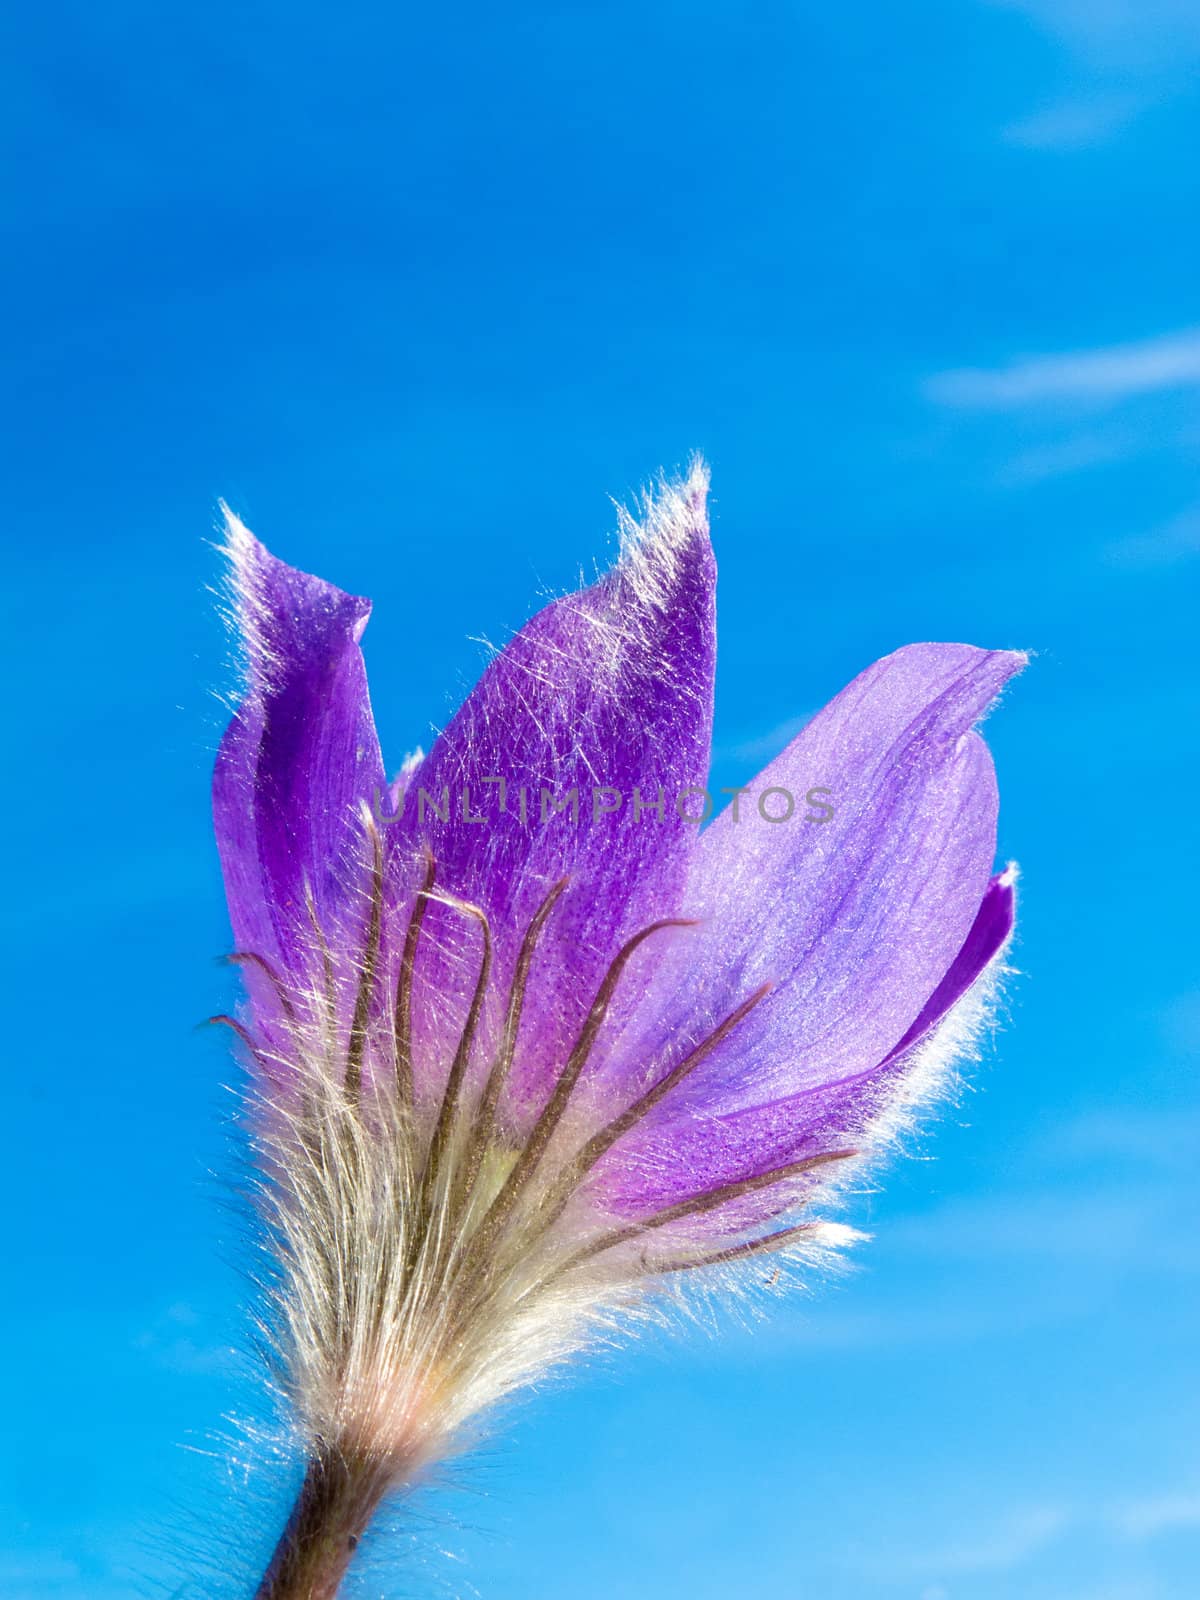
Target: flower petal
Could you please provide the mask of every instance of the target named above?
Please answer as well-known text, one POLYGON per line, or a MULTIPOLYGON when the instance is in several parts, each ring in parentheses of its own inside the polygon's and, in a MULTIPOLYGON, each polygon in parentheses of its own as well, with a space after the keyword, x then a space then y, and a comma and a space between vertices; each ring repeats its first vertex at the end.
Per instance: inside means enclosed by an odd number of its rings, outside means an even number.
POLYGON ((1015 917, 1015 869, 1011 866, 991 879, 968 936, 950 968, 916 1019, 885 1059, 884 1066, 898 1059, 928 1035, 957 1004, 1006 945, 1012 933, 1015 917))
MULTIPOLYGON (((371 604, 275 559, 233 514, 226 513, 227 550, 231 559, 236 621, 245 656, 246 691, 219 748, 213 788, 215 822, 235 942, 292 977, 301 977, 314 939, 308 895, 322 924, 332 935, 360 894, 364 868, 361 806, 384 780, 359 644, 371 604)), ((257 999, 263 988, 247 973, 257 999)))
POLYGON ((997 797, 991 757, 972 725, 1025 658, 961 645, 919 645, 901 650, 870 667, 820 713, 752 787, 759 794, 772 787, 798 797, 820 786, 835 810, 830 822, 771 824, 754 810, 724 814, 700 840, 684 905, 707 921, 666 959, 654 985, 658 1002, 628 1027, 606 1063, 610 1093, 625 1095, 670 1067, 766 983, 772 990, 663 1104, 657 1127, 671 1126, 683 1149, 698 1119, 764 1107, 770 1128, 786 1133, 791 1098, 854 1077, 881 1064, 958 983, 950 974, 983 903, 995 848, 997 797))
MULTIPOLYGON (((674 809, 679 791, 705 783, 710 747, 714 660, 714 569, 705 513, 707 473, 698 466, 684 485, 662 487, 640 527, 623 517, 621 559, 598 583, 544 607, 499 653, 410 781, 402 824, 408 841, 426 843, 436 858, 439 884, 483 907, 492 921, 498 977, 506 985, 524 932, 551 886, 564 876, 571 880, 547 925, 531 971, 512 1091, 511 1113, 519 1119, 542 1100, 561 1067, 610 961, 624 938, 677 908, 697 830, 674 809)), ((435 907, 430 909, 425 983, 436 990, 455 964, 453 919, 435 907)))
MULTIPOLYGON (((608 1203, 621 1212, 645 1214, 678 1200, 681 1194, 702 1193, 848 1146, 870 1147, 881 1135, 877 1122, 928 1098, 964 1042, 961 1033, 945 1038, 939 1052, 935 1035, 952 1032, 951 1016, 997 960, 1011 935, 1015 906, 1012 867, 991 879, 964 944, 913 1025, 874 1068, 762 1104, 724 1113, 693 1104, 683 1116, 679 1105, 663 1104, 662 1115, 645 1126, 637 1140, 628 1140, 598 1169, 597 1182, 608 1203)), ((794 1185, 760 1191, 755 1198, 738 1203, 739 1225, 749 1226, 773 1216, 829 1174, 821 1173, 794 1185)), ((732 1212, 725 1207, 715 1219, 726 1225, 732 1212)))

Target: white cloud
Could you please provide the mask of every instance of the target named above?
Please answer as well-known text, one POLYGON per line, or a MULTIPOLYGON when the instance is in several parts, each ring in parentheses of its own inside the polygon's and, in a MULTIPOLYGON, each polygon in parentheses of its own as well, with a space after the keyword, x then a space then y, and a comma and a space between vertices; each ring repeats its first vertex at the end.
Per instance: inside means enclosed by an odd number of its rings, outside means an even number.
POLYGON ((715 753, 717 757, 754 765, 755 771, 782 752, 811 719, 811 715, 789 718, 762 734, 745 737, 740 741, 719 748, 715 753))
MULTIPOLYGON (((958 1259, 979 1267, 988 1262, 1024 1261, 1030 1274, 1037 1268, 1046 1293, 1055 1292, 1038 1310, 1043 1319, 1054 1314, 1079 1314, 1080 1304, 1093 1294, 1104 1268, 1168 1277, 1174 1283, 1200 1272, 1200 1185, 1172 1170, 1168 1151, 1157 1151, 1156 1171, 1147 1176, 1150 1158, 1136 1160, 1139 1137, 1144 1145, 1153 1139, 1152 1129, 1132 1128, 1126 1173, 1113 1179, 1097 1173, 1083 1186, 1078 1173, 1070 1186, 1040 1188, 951 1203, 920 1216, 890 1218, 884 1237, 889 1252, 907 1252, 919 1258, 958 1259)), ((1185 1119, 1174 1146, 1176 1152, 1194 1125, 1185 1119)))
MULTIPOLYGON (((958 1542, 941 1547, 904 1553, 894 1552, 879 1567, 879 1575, 893 1579, 901 1574, 917 1578, 936 1577, 941 1580, 987 1573, 1006 1572, 1023 1565, 1038 1554, 1071 1526, 1073 1518, 1067 1510, 1052 1504, 1017 1511, 992 1528, 958 1542)), ((873 1561, 863 1570, 875 1575, 876 1567, 873 1561)), ((928 1593, 938 1594, 937 1586, 928 1593)))
POLYGON ((1034 23, 1055 36, 1090 63, 1100 66, 1177 69, 1200 49, 1200 10, 1192 0, 993 0, 1005 8, 1024 12, 1034 23))
POLYGON ((1170 1002, 1164 1010, 1161 1018, 1164 1037, 1169 1045, 1183 1055, 1190 1055, 1200 1050, 1200 990, 1194 990, 1180 995, 1170 1002))
POLYGON ((989 1571, 1006 1571, 1023 1564, 1041 1551, 1066 1528, 1071 1518, 1062 1508, 1047 1506, 1020 1513, 1005 1524, 980 1540, 949 1547, 933 1557, 929 1563, 940 1573, 948 1576, 989 1571))
POLYGON ((1129 1537, 1138 1540, 1153 1538, 1163 1533, 1200 1528, 1200 1491, 1175 1492, 1127 1503, 1117 1509, 1113 1519, 1117 1527, 1129 1537))
POLYGON ((1009 125, 1004 131, 1004 137, 1010 143, 1037 150, 1069 151, 1092 147, 1102 143, 1129 123, 1140 109, 1140 98, 1127 94, 1113 94, 1099 97, 1069 100, 1037 111, 1009 125))
POLYGON ((1002 367, 957 369, 934 375, 925 384, 925 394, 936 403, 957 408, 1010 409, 1056 402, 1114 402, 1138 395, 1200 385, 1200 329, 1187 329, 1146 341, 1073 352, 1022 357, 1002 367))
POLYGON ((28 1584, 32 1587, 36 1585, 57 1584, 73 1581, 81 1576, 80 1569, 75 1562, 56 1554, 33 1552, 22 1554, 15 1553, 0 1559, 0 1579, 7 1585, 28 1584))
POLYGON ((157 1365, 176 1372, 199 1375, 236 1370, 244 1358, 238 1350, 203 1337, 202 1320, 194 1308, 183 1302, 177 1302, 166 1308, 149 1327, 137 1333, 133 1346, 151 1358, 157 1365))
POLYGON ((1145 108, 1195 89, 1195 64, 1200 58, 1200 7, 1192 0, 989 0, 993 4, 1025 15, 1033 26, 1059 43, 1066 77, 1061 102, 1036 109, 1003 130, 1006 140, 1030 149, 1060 152, 1094 147, 1120 133, 1145 108))
POLYGON ((1025 449, 1007 461, 997 474, 997 481, 1004 487, 1025 488, 1055 478, 1127 458, 1135 446, 1127 435, 1101 435, 1085 433, 1025 449))
POLYGON ((1200 508, 1190 508, 1155 529, 1110 543, 1105 552, 1107 559, 1116 565, 1147 568, 1172 566, 1200 555, 1200 508))
MULTIPOLYGON (((857 1565, 859 1572, 872 1578, 907 1579, 921 1585, 920 1600, 949 1600, 960 1593, 960 1581, 1029 1569, 1027 1581, 1046 1573, 1038 1558, 1049 1549, 1070 1539, 1077 1564, 1085 1549, 1096 1558, 1096 1574, 1104 1574, 1099 1587, 1090 1587, 1087 1573, 1077 1572, 1078 1587, 1054 1590, 1068 1600, 1147 1600, 1161 1592, 1151 1577, 1121 1559, 1130 1549, 1164 1536, 1194 1533, 1200 1526, 1200 1486, 1190 1483, 1140 1495, 1118 1494, 1110 1499, 1065 1503, 1052 1495, 1032 1497, 1024 1506, 1019 1504, 975 1518, 957 1513, 961 1531, 944 1544, 928 1537, 930 1527, 915 1529, 913 1541, 898 1548, 873 1549, 857 1565)), ((1038 1594, 1050 1592, 1038 1586, 1038 1594)))
MULTIPOLYGON (((1096 1159, 1123 1159, 1136 1165, 1140 1171, 1168 1172, 1180 1166, 1193 1167, 1196 1149, 1200 1146, 1200 1108, 1122 1106, 1105 1106, 1086 1112, 1055 1131, 1046 1146, 1049 1158, 1096 1159)), ((1178 1002, 1180 1007, 1195 1005, 1195 1024, 1200 1031, 1200 995, 1191 995, 1178 1002)))
MULTIPOLYGON (((1107 1549, 1107 1564, 1111 1566, 1120 1539, 1140 1544, 1166 1534, 1187 1532, 1200 1528, 1200 1490, 1191 1487, 1114 1500, 1106 1504, 1069 1506, 1050 1500, 1014 1508, 947 1544, 876 1553, 859 1569, 870 1576, 906 1576, 932 1585, 921 1591, 921 1600, 949 1600, 953 1580, 1011 1572, 1026 1566, 1059 1540, 1084 1538, 1094 1550, 1107 1549)), ((1139 1600, 1156 1591, 1145 1589, 1141 1576, 1111 1572, 1108 1586, 1086 1592, 1088 1600, 1139 1600)), ((1084 1600, 1084 1591, 1072 1591, 1077 1600, 1084 1600)))

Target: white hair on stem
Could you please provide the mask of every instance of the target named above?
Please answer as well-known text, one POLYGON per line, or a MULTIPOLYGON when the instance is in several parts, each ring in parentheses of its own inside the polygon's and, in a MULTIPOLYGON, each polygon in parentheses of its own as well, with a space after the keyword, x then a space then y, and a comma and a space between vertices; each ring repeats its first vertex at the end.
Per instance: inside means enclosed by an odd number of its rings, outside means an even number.
MULTIPOLYGON (((821 1175, 856 1152, 838 1150, 696 1195, 637 1219, 609 1214, 588 1181, 600 1157, 639 1118, 638 1104, 600 1129, 565 1114, 571 1087, 585 1068, 590 1043, 582 1036, 539 1118, 521 1143, 494 1120, 494 1082, 474 1083, 452 1069, 435 1114, 414 1105, 410 1080, 380 1068, 381 1053, 356 1054, 355 1033, 327 1015, 330 996, 317 984, 308 993, 283 991, 286 1044, 268 1048, 244 1036, 257 1057, 251 1113, 257 1200, 267 1258, 265 1328, 275 1353, 278 1382, 294 1411, 309 1464, 304 1490, 259 1596, 275 1600, 331 1594, 380 1498, 471 1443, 495 1406, 574 1356, 661 1316, 678 1302, 678 1277, 694 1269, 706 1291, 745 1288, 749 1263, 768 1252, 791 1266, 823 1262, 853 1234, 834 1223, 794 1220, 767 1233, 738 1214, 737 1202, 767 1188, 784 1197, 772 1210, 794 1209, 821 1175)), ((648 937, 676 924, 656 924, 628 942, 611 967, 589 1021, 593 1038, 629 953, 648 937)), ((471 1007, 455 1062, 466 1063, 477 1007, 471 1007)), ((499 1068, 511 1063, 514 1028, 500 1046, 499 1068)), ((440 895, 486 929, 478 909, 440 895)), ((536 916, 526 941, 531 956, 541 922, 536 916)), ((519 974, 509 1015, 520 1019, 519 974)), ((541 908, 547 915, 562 886, 555 886, 541 908)))

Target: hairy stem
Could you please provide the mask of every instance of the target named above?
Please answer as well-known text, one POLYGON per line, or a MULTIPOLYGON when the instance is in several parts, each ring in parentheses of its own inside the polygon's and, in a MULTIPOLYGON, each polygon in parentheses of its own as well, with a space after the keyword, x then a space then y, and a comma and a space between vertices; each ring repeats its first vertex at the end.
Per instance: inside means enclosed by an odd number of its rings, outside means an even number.
POLYGON ((254 1600, 334 1600, 359 1541, 386 1491, 387 1482, 377 1463, 322 1451, 310 1458, 302 1484, 286 1526, 254 1600))

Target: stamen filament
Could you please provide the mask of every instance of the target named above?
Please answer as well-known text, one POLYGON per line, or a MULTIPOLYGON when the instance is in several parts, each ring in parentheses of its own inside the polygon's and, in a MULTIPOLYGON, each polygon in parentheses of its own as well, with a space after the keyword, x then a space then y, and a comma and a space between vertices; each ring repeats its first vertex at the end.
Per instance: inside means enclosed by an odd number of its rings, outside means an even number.
POLYGON ((412 1047, 412 999, 416 953, 422 925, 428 905, 428 898, 436 877, 436 862, 431 852, 427 852, 425 877, 421 889, 417 892, 406 933, 397 985, 394 1019, 394 1039, 396 1086, 399 1103, 411 1111, 414 1103, 414 1089, 412 1047))
POLYGON ((476 1114, 466 1165, 463 1193, 464 1204, 469 1200, 494 1129, 496 1108, 513 1061, 530 967, 539 938, 552 910, 567 886, 569 880, 564 877, 552 886, 531 919, 521 944, 515 964, 500 1047, 487 1079, 476 1114))
POLYGON ((760 986, 679 1062, 619 1115, 593 1135, 560 1174, 548 1199, 546 1226, 551 1225, 561 1214, 570 1198, 581 1182, 613 1145, 647 1115, 709 1056, 717 1047, 772 990, 773 985, 768 982, 760 986))
POLYGON ((383 895, 383 856, 381 836, 368 810, 364 815, 364 825, 372 846, 371 895, 367 930, 365 936, 360 979, 350 1030, 345 1077, 345 1088, 352 1101, 359 1096, 362 1072, 381 936, 383 895))
POLYGON ((689 1217, 706 1213, 741 1197, 773 1186, 825 1165, 846 1160, 857 1154, 856 1150, 846 1149, 823 1153, 747 1178, 734 1181, 676 1203, 634 1223, 610 1231, 579 1250, 554 1274, 565 1273, 597 1255, 644 1234, 689 1217))
POLYGON ((457 1049, 448 1076, 437 1121, 431 1136, 425 1171, 420 1185, 422 1209, 432 1190, 449 1139, 469 1061, 471 1048, 489 984, 492 961, 492 937, 487 915, 478 905, 445 895, 442 901, 477 919, 481 927, 483 948, 479 974, 457 1049))
POLYGON ((233 1017, 224 1013, 209 1016, 202 1025, 227 1027, 232 1030, 249 1052, 263 1072, 269 1075, 271 1069, 267 1056, 256 1044, 249 1030, 233 1017))
POLYGON ((324 986, 326 1047, 331 1056, 337 1032, 337 1003, 335 973, 332 954, 320 921, 311 885, 306 874, 304 882, 304 890, 306 910, 314 931, 321 959, 324 986))
POLYGON ((227 1013, 213 1014, 205 1020, 205 1025, 225 1026, 231 1029, 241 1041, 245 1045, 257 1056, 258 1052, 250 1033, 241 1023, 227 1013))
POLYGON ((778 1230, 702 1256, 654 1262, 642 1262, 642 1273, 646 1276, 659 1276, 681 1271, 707 1268, 778 1251, 796 1239, 819 1230, 821 1223, 805 1223, 778 1230))
POLYGON ((563 1114, 605 1019, 622 973, 637 949, 655 933, 673 928, 697 926, 693 919, 663 919, 648 926, 626 941, 612 962, 602 981, 574 1048, 514 1166, 484 1220, 480 1235, 487 1239, 504 1223, 525 1184, 535 1171, 563 1114))
POLYGON ((281 976, 271 963, 257 953, 248 951, 234 951, 224 958, 229 964, 243 967, 252 966, 263 973, 270 983, 280 1006, 288 1023, 294 1031, 297 1021, 296 1011, 286 984, 281 976))

